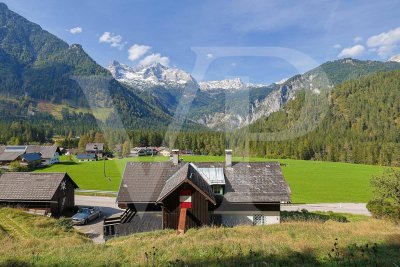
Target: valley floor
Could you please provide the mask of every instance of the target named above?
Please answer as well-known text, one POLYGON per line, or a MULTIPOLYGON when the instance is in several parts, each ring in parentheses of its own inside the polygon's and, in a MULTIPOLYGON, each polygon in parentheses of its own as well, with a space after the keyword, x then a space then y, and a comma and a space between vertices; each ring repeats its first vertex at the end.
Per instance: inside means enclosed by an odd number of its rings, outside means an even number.
POLYGON ((72 230, 65 229, 60 222, 54 219, 27 214, 17 210, 2 208, 0 212, 0 241, 2 245, 0 252, 0 266, 47 266, 51 265, 64 266, 133 266, 141 265, 156 266, 235 266, 239 265, 282 266, 356 266, 394 266, 400 266, 400 230, 399 225, 362 216, 352 216, 349 223, 310 221, 285 222, 279 225, 265 226, 242 226, 231 228, 212 228, 190 229, 184 236, 178 236, 175 231, 159 231, 110 240, 104 244, 93 244, 89 238, 72 230))
MULTIPOLYGON (((237 157, 232 160, 237 161, 278 161, 282 163, 282 170, 285 178, 289 184, 292 192, 292 203, 339 203, 343 202, 352 203, 365 203, 369 201, 371 197, 370 179, 372 175, 376 175, 381 173, 385 167, 368 165, 331 162, 311 161, 284 159, 246 158, 237 157)), ((36 171, 41 172, 67 172, 78 185, 80 189, 84 189, 116 192, 118 190, 123 172, 126 162, 131 161, 165 161, 170 158, 157 156, 155 157, 147 157, 115 159, 106 161, 84 162, 71 161, 64 157, 62 162, 36 171), (104 174, 104 167, 106 171, 106 177, 104 174)), ((190 162, 220 162, 224 161, 224 157, 212 156, 183 156, 184 160, 190 162)))

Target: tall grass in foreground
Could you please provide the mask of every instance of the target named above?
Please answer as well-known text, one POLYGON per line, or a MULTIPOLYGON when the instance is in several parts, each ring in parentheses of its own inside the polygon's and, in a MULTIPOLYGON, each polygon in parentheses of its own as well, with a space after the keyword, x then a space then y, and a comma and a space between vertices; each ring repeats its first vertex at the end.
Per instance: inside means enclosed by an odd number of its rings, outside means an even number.
MULTIPOLYGON (((83 235, 63 227, 53 219, 26 214, 17 210, 2 208, 0 212, 0 241, 2 245, 0 251, 0 266, 140 266, 144 265, 153 266, 234 266, 238 265, 269 266, 328 266, 347 265, 347 255, 349 246, 365 247, 365 245, 372 246, 376 243, 377 249, 376 257, 380 266, 400 266, 400 226, 387 222, 369 218, 345 223, 331 221, 321 222, 316 221, 306 222, 286 222, 279 225, 267 226, 242 226, 231 228, 211 228, 191 229, 183 236, 177 236, 175 231, 159 231, 134 235, 130 237, 118 238, 101 245, 96 245, 83 235), (335 258, 331 251, 335 242, 338 243, 340 254, 335 258)), ((356 266, 364 266, 370 264, 362 260, 360 253, 355 253, 356 266)))

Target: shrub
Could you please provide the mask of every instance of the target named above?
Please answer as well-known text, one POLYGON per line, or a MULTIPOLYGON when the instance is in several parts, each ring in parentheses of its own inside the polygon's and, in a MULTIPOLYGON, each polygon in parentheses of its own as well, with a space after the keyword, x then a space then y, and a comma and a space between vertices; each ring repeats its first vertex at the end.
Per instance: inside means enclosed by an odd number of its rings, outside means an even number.
POLYGON ((394 203, 388 202, 390 201, 385 201, 374 199, 375 200, 370 200, 367 204, 367 208, 372 214, 375 218, 380 218, 392 220, 392 221, 397 222, 400 220, 400 207, 394 203))
POLYGON ((344 223, 348 222, 347 218, 343 215, 330 212, 326 214, 314 213, 306 211, 308 210, 303 209, 301 212, 297 211, 282 211, 281 214, 281 220, 282 222, 295 221, 315 221, 324 222, 330 220, 344 223))
POLYGON ((386 171, 380 176, 373 176, 371 179, 371 184, 374 189, 373 194, 374 192, 373 199, 368 202, 367 207, 374 217, 379 218, 383 218, 392 220, 397 222, 400 221, 400 170, 391 169, 386 171))
POLYGON ((347 217, 343 215, 331 212, 329 212, 328 215, 330 220, 340 222, 344 222, 342 223, 348 222, 347 217))
POLYGON ((18 161, 13 161, 15 162, 10 163, 9 167, 12 172, 25 172, 29 171, 29 168, 26 166, 21 165, 18 161))

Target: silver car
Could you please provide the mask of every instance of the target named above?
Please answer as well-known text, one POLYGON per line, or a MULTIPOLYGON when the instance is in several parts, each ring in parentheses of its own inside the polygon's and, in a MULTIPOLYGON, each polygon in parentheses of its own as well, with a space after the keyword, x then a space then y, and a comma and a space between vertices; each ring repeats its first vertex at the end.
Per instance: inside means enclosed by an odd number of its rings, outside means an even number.
POLYGON ((89 222, 101 217, 103 215, 98 207, 83 207, 79 209, 78 213, 77 213, 73 216, 72 217, 72 222, 75 224, 80 225, 84 225, 88 223, 89 222))

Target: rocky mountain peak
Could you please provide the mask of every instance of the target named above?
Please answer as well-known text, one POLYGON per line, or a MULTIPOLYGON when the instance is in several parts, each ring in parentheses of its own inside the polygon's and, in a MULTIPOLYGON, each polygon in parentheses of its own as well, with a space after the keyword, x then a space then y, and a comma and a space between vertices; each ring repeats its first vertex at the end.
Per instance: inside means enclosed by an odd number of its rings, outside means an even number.
POLYGON ((197 83, 192 76, 188 73, 184 71, 174 68, 170 68, 159 63, 154 64, 146 66, 139 65, 135 67, 131 67, 127 65, 119 63, 119 62, 115 60, 110 63, 108 67, 109 70, 115 78, 119 81, 134 87, 138 89, 144 89, 149 87, 160 86, 173 86, 180 87, 192 83, 197 83))

